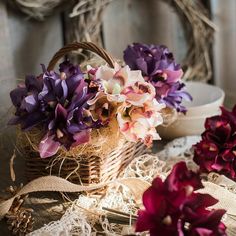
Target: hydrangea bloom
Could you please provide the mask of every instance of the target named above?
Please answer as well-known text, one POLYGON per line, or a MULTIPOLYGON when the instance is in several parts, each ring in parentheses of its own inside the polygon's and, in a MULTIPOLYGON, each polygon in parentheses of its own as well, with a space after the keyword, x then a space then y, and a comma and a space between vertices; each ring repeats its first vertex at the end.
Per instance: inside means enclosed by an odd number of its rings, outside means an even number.
POLYGON ((147 81, 151 83, 155 87, 156 91, 156 99, 160 102, 165 103, 167 107, 173 108, 180 112, 186 112, 186 108, 181 105, 183 99, 188 100, 192 99, 190 95, 183 89, 185 85, 181 82, 181 78, 183 74, 182 70, 179 64, 176 64, 172 53, 164 46, 150 45, 135 43, 128 46, 124 53, 124 59, 127 65, 129 65, 131 69, 136 70, 141 70, 143 75, 147 81))
POLYGON ((192 236, 203 236, 207 235, 212 236, 221 236, 226 235, 226 228, 221 221, 221 219, 225 212, 225 210, 207 210, 208 207, 217 203, 218 201, 211 196, 207 194, 196 193, 195 190, 203 187, 198 174, 192 171, 188 170, 184 162, 180 162, 175 165, 169 175, 164 182, 158 177, 153 180, 152 186, 145 191, 143 195, 143 204, 146 209, 138 211, 138 218, 136 224, 136 232, 150 231, 149 232, 151 236, 163 235, 170 236, 185 236, 183 235, 192 236))
POLYGON ((211 117, 206 119, 205 126, 205 131, 202 135, 202 139, 199 143, 194 146, 194 161, 200 166, 200 170, 204 172, 208 172, 213 171, 218 172, 227 176, 232 179, 236 179, 236 116, 236 105, 231 112, 222 107, 222 114, 218 116, 211 117))

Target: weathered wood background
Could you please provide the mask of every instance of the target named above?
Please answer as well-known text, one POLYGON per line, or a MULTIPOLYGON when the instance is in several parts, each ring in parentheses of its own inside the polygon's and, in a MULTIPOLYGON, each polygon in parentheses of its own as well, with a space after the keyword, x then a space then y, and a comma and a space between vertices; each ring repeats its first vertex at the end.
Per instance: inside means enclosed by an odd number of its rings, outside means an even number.
MULTIPOLYGON (((47 63, 55 51, 63 45, 62 16, 58 14, 47 18, 45 22, 38 22, 34 20, 29 20, 25 15, 7 7, 5 1, 0 0, 0 38, 1 42, 0 49, 0 58, 1 66, 0 70, 1 90, 1 106, 0 111, 5 110, 5 104, 9 106, 8 92, 15 82, 17 78, 23 78, 25 74, 40 72, 40 63, 47 63)), ((139 42, 165 44, 174 52, 178 61, 181 61, 186 53, 186 41, 183 28, 175 11, 162 1, 154 0, 118 0, 112 2, 106 10, 103 19, 103 36, 105 47, 116 57, 121 58, 123 49, 127 46, 128 43, 139 42)), ((211 4, 212 19, 218 27, 218 31, 215 34, 215 41, 213 49, 214 73, 214 82, 226 90, 227 94, 231 101, 235 101, 236 97, 235 93, 236 85, 234 77, 235 71, 234 60, 235 62, 236 48, 234 45, 236 40, 236 29, 235 22, 236 0, 230 0, 223 1, 219 0, 208 0, 211 4)))
MULTIPOLYGON (((6 121, 9 113, 8 110, 10 106, 9 91, 15 86, 17 79, 23 79, 25 74, 36 74, 40 72, 40 64, 43 63, 47 64, 54 52, 63 45, 63 35, 62 18, 60 13, 47 18, 45 22, 37 22, 33 20, 28 20, 26 16, 12 9, 8 8, 4 2, 0 0, 0 102, 0 114, 1 124, 0 129, 2 136, 0 148, 1 163, 0 164, 0 190, 10 184, 9 165, 8 165, 14 146, 14 132, 6 127, 6 121)), ((183 28, 175 12, 166 4, 157 0, 118 0, 112 2, 110 6, 106 9, 103 20, 103 37, 105 46, 116 58, 121 58, 123 49, 130 43, 135 42, 139 42, 163 44, 167 45, 175 54, 178 61, 182 60, 186 52, 186 40, 184 36, 183 28)), ((212 18, 215 24, 218 25, 218 30, 215 34, 215 41, 213 47, 213 54, 214 72, 213 79, 214 83, 221 87, 226 91, 227 97, 227 102, 230 106, 236 102, 236 68, 235 64, 236 58, 236 0, 210 0, 211 6, 212 18)), ((22 182, 23 170, 23 161, 16 160, 17 172, 17 180, 22 182)), ((0 230, 1 235, 4 232, 0 230)))

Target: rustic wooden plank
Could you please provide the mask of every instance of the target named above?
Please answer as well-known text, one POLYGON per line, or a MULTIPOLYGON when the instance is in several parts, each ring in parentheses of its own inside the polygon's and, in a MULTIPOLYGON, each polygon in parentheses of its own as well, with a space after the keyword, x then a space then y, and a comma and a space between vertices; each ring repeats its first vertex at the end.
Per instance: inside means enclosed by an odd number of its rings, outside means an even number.
POLYGON ((7 13, 5 4, 4 2, 0 2, 0 53, 0 80, 1 84, 0 89, 1 99, 0 114, 3 114, 6 110, 6 108, 10 105, 7 92, 8 93, 10 88, 14 83, 14 78, 13 59, 11 53, 10 35, 9 28, 7 13))
MULTIPOLYGON (((50 17, 44 22, 38 22, 31 20, 26 20, 25 16, 9 9, 1 2, 0 3, 0 67, 0 80, 1 84, 0 89, 0 97, 1 101, 0 112, 2 119, 1 118, 0 154, 0 190, 11 184, 9 169, 9 160, 13 152, 15 140, 14 128, 7 128, 6 124, 8 119, 11 114, 10 113, 5 116, 7 110, 10 106, 10 100, 9 93, 16 85, 16 79, 24 79, 25 74, 36 74, 41 73, 41 69, 40 64, 43 63, 47 64, 53 55, 62 45, 62 30, 59 13, 51 17, 50 17)), ((17 183, 24 182, 24 160, 18 156, 14 162, 16 174, 17 183)), ((5 221, 0 222, 1 233, 9 235, 5 221)))
MULTIPOLYGON (((14 77, 13 62, 11 53, 10 38, 7 13, 5 3, 2 1, 0 1, 0 61, 0 99, 1 103, 0 110, 0 166, 0 190, 7 186, 10 182, 8 163, 9 163, 9 156, 11 155, 11 151, 13 147, 11 139, 13 140, 11 131, 6 131, 4 127, 6 126, 6 112, 8 107, 10 106, 9 93, 10 88, 14 86, 14 77)), ((6 226, 4 221, 1 221, 0 224, 1 234, 6 236, 10 234, 6 226)))
MULTIPOLYGON (((12 11, 9 8, 6 15, 6 7, 5 10, 5 20, 7 24, 5 29, 8 33, 8 38, 6 40, 9 45, 8 55, 7 56, 11 62, 11 74, 7 74, 11 79, 5 80, 6 84, 0 94, 1 101, 4 101, 5 109, 1 112, 5 114, 7 109, 11 106, 9 94, 10 90, 16 87, 16 79, 24 79, 26 74, 38 74, 42 72, 40 64, 43 63, 47 64, 53 55, 62 45, 62 29, 60 19, 60 15, 58 14, 48 18, 45 22, 39 22, 31 20, 26 20, 25 16, 12 11)), ((9 128, 6 124, 11 114, 10 112, 2 121, 1 127, 4 138, 0 141, 2 146, 1 151, 4 159, 2 159, 3 164, 1 165, 0 172, 5 179, 6 180, 1 182, 0 187, 9 183, 9 159, 12 154, 14 143, 14 128, 9 128)), ((20 182, 24 179, 24 160, 17 158, 15 162, 16 169, 17 181, 20 182)), ((7 71, 10 66, 10 64, 0 75, 5 78, 5 71, 7 71)), ((1 58, 6 59, 6 52, 1 52, 1 58)))
POLYGON ((140 0, 121 0, 117 1, 113 1, 108 7, 105 12, 103 23, 104 39, 106 48, 115 56, 122 59, 122 53, 128 44, 135 42, 162 44, 167 45, 176 55, 177 60, 181 61, 184 57, 186 53, 186 41, 184 37, 184 33, 183 28, 176 13, 174 11, 168 4, 161 1, 153 0, 146 1, 140 0))
POLYGON ((9 31, 7 14, 6 7, 4 2, 0 2, 0 43, 1 41, 0 48, 0 56, 1 54, 0 61, 0 80, 2 80, 6 78, 7 77, 12 77, 13 75, 13 68, 11 52, 10 45, 10 36, 9 31))
POLYGON ((211 0, 213 21, 217 25, 219 30, 215 34, 215 39, 213 51, 214 59, 214 73, 215 83, 226 91, 226 104, 231 108, 236 102, 236 92, 235 94, 236 86, 235 64, 236 58, 236 49, 235 45, 236 39, 236 30, 235 26, 236 18, 235 12, 236 6, 236 1, 234 0, 220 1, 222 0, 211 0))
POLYGON ((27 20, 24 15, 13 12, 9 9, 8 13, 9 15, 9 27, 11 39, 12 50, 12 54, 14 59, 14 63, 15 73, 18 78, 24 78, 25 74, 36 74, 41 73, 41 63, 47 64, 53 55, 58 49, 62 47, 63 43, 62 30, 61 22, 61 18, 60 13, 47 18, 44 22, 40 22, 33 20, 27 20))

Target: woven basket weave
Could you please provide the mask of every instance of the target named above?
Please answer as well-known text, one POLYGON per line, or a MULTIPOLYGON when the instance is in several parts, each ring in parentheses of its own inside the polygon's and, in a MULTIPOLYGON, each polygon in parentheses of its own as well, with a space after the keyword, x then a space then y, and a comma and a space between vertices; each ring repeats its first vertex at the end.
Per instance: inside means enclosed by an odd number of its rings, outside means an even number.
MULTIPOLYGON (((24 132, 19 132, 19 141, 26 143, 23 148, 22 153, 25 156, 26 166, 25 170, 27 179, 31 180, 41 176, 50 175, 54 175, 62 177, 74 183, 89 185, 94 183, 98 183, 110 181, 116 179, 128 164, 136 157, 143 154, 147 151, 145 145, 141 143, 133 143, 126 141, 122 135, 118 135, 118 140, 114 140, 117 146, 107 154, 93 155, 86 156, 81 151, 76 155, 71 156, 66 154, 66 158, 62 156, 55 156, 45 159, 40 158, 39 153, 35 150, 24 132)), ((54 56, 50 62, 48 68, 49 71, 53 69, 58 60, 73 50, 84 49, 94 52, 106 61, 110 67, 114 68, 114 60, 105 50, 98 47, 92 43, 85 42, 81 43, 73 43, 66 46, 59 50, 54 56)), ((98 141, 94 139, 93 142, 98 141)))

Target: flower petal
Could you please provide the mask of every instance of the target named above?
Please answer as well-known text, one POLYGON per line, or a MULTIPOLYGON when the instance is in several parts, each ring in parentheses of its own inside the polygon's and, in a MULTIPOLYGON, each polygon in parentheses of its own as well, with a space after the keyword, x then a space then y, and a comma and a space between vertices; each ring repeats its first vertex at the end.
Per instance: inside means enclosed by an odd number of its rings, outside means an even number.
POLYGON ((39 145, 39 150, 40 156, 41 158, 45 158, 50 157, 57 153, 58 149, 59 151, 60 143, 56 141, 54 141, 54 135, 50 135, 48 132, 43 139, 41 141, 39 145))

